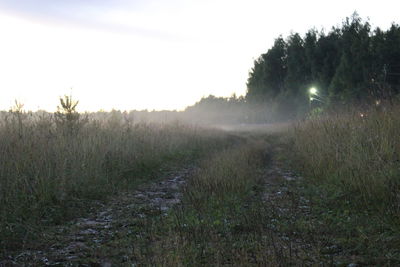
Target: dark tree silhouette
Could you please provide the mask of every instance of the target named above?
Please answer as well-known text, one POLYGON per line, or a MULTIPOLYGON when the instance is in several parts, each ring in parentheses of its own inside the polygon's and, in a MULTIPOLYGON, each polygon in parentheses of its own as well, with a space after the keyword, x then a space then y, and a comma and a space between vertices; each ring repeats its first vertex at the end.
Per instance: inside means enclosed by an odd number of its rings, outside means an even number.
POLYGON ((400 92, 400 26, 394 23, 386 32, 378 28, 372 31, 369 22, 362 19, 356 12, 351 17, 344 20, 340 28, 333 28, 327 33, 312 29, 307 32, 303 38, 297 33, 293 33, 285 40, 281 36, 276 39, 273 46, 256 60, 248 78, 246 100, 252 104, 274 106, 275 112, 282 117, 290 118, 303 115, 308 112, 310 106, 308 88, 317 87, 320 99, 319 106, 331 107, 351 103, 374 103, 378 100, 393 100, 400 92))

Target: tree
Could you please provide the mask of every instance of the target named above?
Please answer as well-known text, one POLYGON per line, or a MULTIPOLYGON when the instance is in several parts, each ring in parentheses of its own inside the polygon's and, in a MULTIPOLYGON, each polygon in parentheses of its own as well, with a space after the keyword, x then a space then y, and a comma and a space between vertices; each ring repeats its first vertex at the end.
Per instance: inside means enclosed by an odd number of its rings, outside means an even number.
POLYGON ((253 104, 274 106, 275 111, 287 117, 294 116, 293 112, 301 115, 309 106, 307 90, 312 86, 318 88, 318 92, 325 100, 320 102, 332 106, 354 102, 375 103, 375 99, 391 99, 400 93, 400 27, 394 23, 386 32, 378 28, 371 32, 371 27, 368 21, 362 20, 358 14, 354 13, 350 18, 346 18, 340 27, 334 27, 327 34, 313 29, 309 30, 303 38, 297 33, 293 33, 284 41, 282 36, 276 39, 273 46, 256 60, 248 78, 246 100, 253 104))
POLYGON ((248 90, 247 93, 247 99, 251 101, 251 102, 264 101, 274 98, 283 90, 284 84, 284 79, 286 75, 286 44, 282 37, 278 37, 275 41, 273 46, 267 53, 260 56, 260 58, 255 61, 253 69, 249 74, 247 85, 248 90))
POLYGON ((332 102, 340 102, 345 103, 354 100, 359 101, 368 94, 365 88, 367 88, 371 67, 370 38, 369 40, 370 30, 370 26, 368 22, 363 23, 361 18, 355 12, 350 20, 348 17, 343 24, 341 32, 341 49, 340 62, 336 70, 329 88, 329 92, 332 102))
POLYGON ((65 134, 70 136, 76 134, 82 124, 86 123, 87 118, 81 119, 80 114, 75 110, 80 101, 73 100, 72 96, 65 95, 64 97, 60 97, 60 104, 57 108, 57 112, 55 114, 55 118, 56 124, 58 129, 62 130, 65 134))

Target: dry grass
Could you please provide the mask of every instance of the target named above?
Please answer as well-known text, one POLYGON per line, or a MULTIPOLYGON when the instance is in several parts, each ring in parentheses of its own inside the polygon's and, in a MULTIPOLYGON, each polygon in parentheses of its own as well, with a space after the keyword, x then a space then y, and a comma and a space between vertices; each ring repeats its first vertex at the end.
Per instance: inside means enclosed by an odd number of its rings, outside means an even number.
POLYGON ((241 265, 284 266, 297 264, 339 262, 382 265, 400 262, 399 244, 400 186, 399 173, 400 137, 400 113, 397 106, 383 111, 370 110, 362 118, 358 112, 345 115, 314 118, 295 126, 287 136, 277 138, 268 131, 257 130, 252 133, 229 134, 176 123, 162 124, 134 123, 115 113, 102 119, 75 117, 71 120, 62 114, 28 114, 18 111, 1 114, 0 125, 0 240, 7 246, 24 238, 38 225, 62 222, 81 200, 96 199, 133 187, 147 179, 152 179, 161 167, 192 159, 197 155, 208 155, 199 165, 199 170, 188 180, 183 193, 182 203, 165 214, 142 218, 131 229, 136 234, 118 237, 115 241, 115 251, 107 247, 106 251, 120 260, 118 252, 122 247, 134 247, 128 256, 136 263, 159 266, 216 265, 241 265), (283 177, 274 185, 270 179, 280 175, 270 164, 272 158, 283 164, 283 158, 290 158, 294 168, 302 173, 303 178, 290 185, 283 177), (266 184, 272 197, 265 202, 266 184))
POLYGON ((177 207, 165 218, 148 222, 143 229, 140 239, 130 241, 136 244, 140 243, 141 248, 134 251, 136 261, 144 265, 165 266, 220 266, 224 265, 247 266, 274 266, 289 264, 288 250, 282 251, 281 245, 275 243, 270 227, 270 216, 269 212, 260 200, 261 185, 263 181, 263 165, 267 164, 265 156, 267 146, 265 142, 259 141, 242 144, 220 152, 203 162, 198 172, 189 180, 184 191, 182 206, 177 207))
POLYGON ((296 159, 297 165, 306 176, 318 183, 328 183, 357 198, 368 206, 375 206, 395 214, 400 215, 400 116, 399 107, 395 106, 383 112, 374 110, 365 113, 363 117, 357 112, 347 115, 323 117, 318 119, 314 119, 298 125, 294 130, 292 137, 293 144, 292 148, 296 159))
POLYGON ((116 114, 111 114, 108 119, 98 120, 85 117, 73 112, 73 117, 63 112, 56 114, 40 113, 25 113, 18 109, 10 112, 1 112, 0 118, 0 241, 1 245, 11 246, 20 242, 21 238, 28 238, 36 226, 61 222, 77 211, 81 200, 96 199, 104 199, 109 195, 129 187, 149 178, 167 164, 181 162, 200 153, 217 148, 226 141, 224 136, 216 131, 206 130, 177 123, 163 124, 133 123, 116 114))
POLYGON ((301 123, 291 132, 285 153, 292 161, 294 169, 298 170, 305 178, 304 183, 305 193, 312 203, 312 215, 320 225, 320 230, 323 234, 323 238, 349 253, 363 265, 397 265, 400 261, 400 227, 400 115, 399 106, 394 106, 381 110, 374 109, 364 112, 362 117, 359 112, 317 118, 301 123))

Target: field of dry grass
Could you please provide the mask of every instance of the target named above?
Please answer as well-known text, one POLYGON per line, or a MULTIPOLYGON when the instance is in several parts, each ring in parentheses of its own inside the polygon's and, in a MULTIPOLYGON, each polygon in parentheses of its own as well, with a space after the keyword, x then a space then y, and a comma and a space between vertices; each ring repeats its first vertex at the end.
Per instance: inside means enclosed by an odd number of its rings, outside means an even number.
POLYGON ((72 110, 62 110, 56 114, 44 113, 26 113, 18 108, 9 112, 1 112, 0 118, 0 245, 10 247, 19 246, 23 239, 31 238, 38 226, 58 223, 75 216, 76 211, 83 211, 86 200, 104 200, 109 196, 132 187, 154 177, 164 169, 173 168, 177 164, 183 164, 208 151, 222 147, 229 142, 221 132, 182 124, 177 122, 165 124, 140 122, 134 123, 117 114, 101 120, 77 113, 72 110))
POLYGON ((315 216, 320 220, 325 237, 340 247, 352 251, 355 257, 360 257, 363 264, 398 264, 400 260, 400 148, 400 112, 398 104, 378 110, 374 108, 361 112, 356 111, 349 113, 337 115, 324 116, 303 122, 292 129, 286 142, 286 156, 291 162, 291 166, 305 177, 307 194, 313 203, 315 216))
POLYGON ((349 264, 370 265, 388 265, 400 263, 399 239, 400 197, 399 163, 400 147, 400 115, 397 106, 380 111, 374 110, 334 115, 314 117, 298 124, 262 125, 247 128, 243 125, 223 130, 207 129, 177 122, 161 123, 133 122, 122 114, 116 112, 99 116, 88 116, 64 109, 55 114, 43 113, 25 113, 18 108, 0 115, 0 246, 11 262, 26 263, 33 260, 39 262, 50 259, 60 262, 58 251, 68 258, 68 251, 78 251, 73 259, 75 264, 98 264, 102 263, 183 266, 194 264, 199 265, 278 266, 322 264, 344 266, 349 264), (164 175, 172 176, 183 166, 190 170, 178 183, 184 187, 178 187, 175 177, 157 184, 164 175), (90 207, 93 219, 78 219, 78 223, 67 223, 85 213, 90 207), (81 221, 89 221, 99 228, 82 230, 81 221), (63 242, 57 250, 49 250, 49 244, 55 240, 63 242), (152 204, 160 202, 173 203, 165 210, 152 204), (109 221, 97 206, 101 206, 113 219, 109 221), (47 230, 57 224, 62 231, 47 230), (98 243, 96 237, 97 232, 104 240, 98 243), (78 242, 80 247, 70 247, 78 242), (137 191, 141 185, 144 192, 137 191), (79 242, 71 237, 79 237, 79 242))
POLYGON ((394 106, 384 112, 372 110, 360 114, 356 112, 346 115, 322 117, 307 121, 294 128, 292 133, 293 151, 296 156, 297 167, 300 167, 304 175, 318 183, 328 183, 345 193, 358 198, 360 204, 366 206, 373 206, 398 216, 400 215, 400 170, 399 166, 400 158, 400 117, 399 106, 394 106))

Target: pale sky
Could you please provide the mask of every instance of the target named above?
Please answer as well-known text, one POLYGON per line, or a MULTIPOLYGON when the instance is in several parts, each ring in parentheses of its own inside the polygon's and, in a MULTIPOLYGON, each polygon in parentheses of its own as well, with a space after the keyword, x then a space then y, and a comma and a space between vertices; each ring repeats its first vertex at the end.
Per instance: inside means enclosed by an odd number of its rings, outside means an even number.
POLYGON ((109 110, 113 108, 122 110, 145 109, 183 109, 188 105, 192 105, 202 97, 211 94, 218 96, 243 95, 246 91, 246 80, 255 58, 268 50, 280 33, 285 37, 292 31, 303 34, 312 27, 329 29, 340 24, 344 18, 350 16, 356 9, 362 18, 369 17, 372 25, 386 29, 394 22, 399 23, 399 0, 363 1, 282 0, 278 1, 244 0, 108 0, 0 0, 0 109, 9 109, 16 98, 25 105, 26 110, 44 109, 52 111, 57 106, 59 96, 72 93, 73 97, 80 99, 80 111, 109 110))

